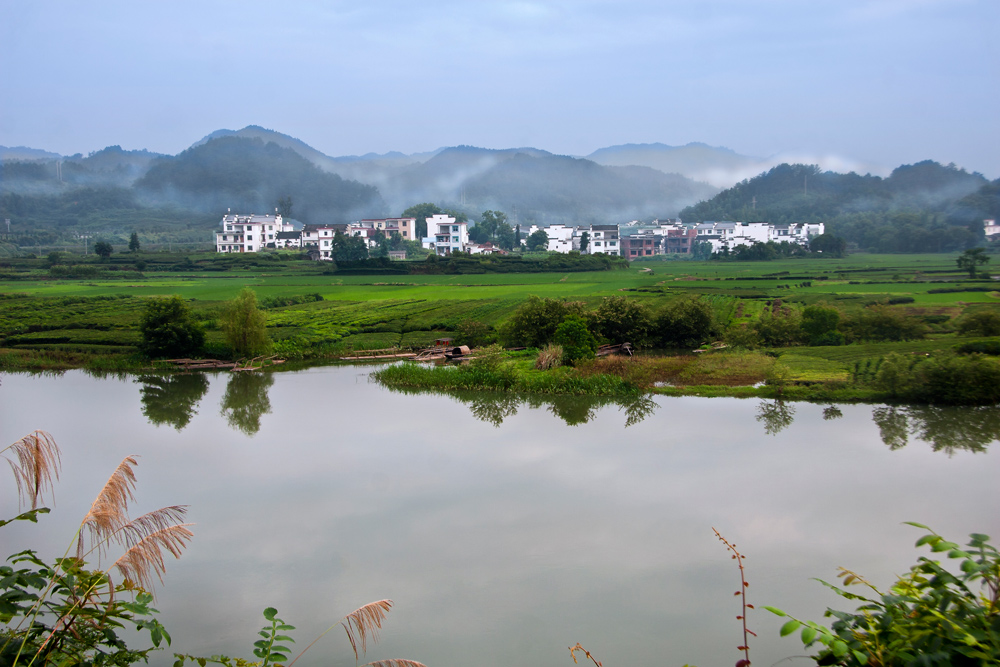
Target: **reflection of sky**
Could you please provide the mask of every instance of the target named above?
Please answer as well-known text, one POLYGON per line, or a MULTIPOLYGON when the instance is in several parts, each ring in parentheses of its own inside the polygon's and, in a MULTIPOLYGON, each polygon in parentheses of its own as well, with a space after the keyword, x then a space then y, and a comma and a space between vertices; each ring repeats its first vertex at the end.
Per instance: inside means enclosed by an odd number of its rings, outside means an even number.
MULTIPOLYGON (((950 458, 917 441, 894 453, 881 443, 868 406, 844 405, 842 420, 822 421, 822 405, 796 404, 795 423, 775 436, 764 436, 755 400, 664 398, 654 416, 626 430, 618 407, 600 408, 594 421, 570 428, 546 410, 523 407, 498 428, 471 418, 466 406, 448 397, 394 394, 366 381, 366 369, 338 367, 279 374, 269 392, 272 409, 253 438, 227 428, 218 411, 228 375, 214 376, 195 417, 183 431, 149 425, 141 414, 138 384, 71 373, 58 377, 3 376, 0 388, 0 435, 7 444, 39 426, 54 433, 65 455, 54 514, 37 527, 4 527, 3 541, 12 552, 28 540, 46 555, 61 551, 94 494, 123 455, 140 454, 137 513, 163 504, 188 503, 197 536, 182 561, 171 562, 157 601, 178 652, 248 654, 265 605, 274 605, 304 646, 336 619, 365 602, 389 596, 396 601, 381 640, 367 657, 410 657, 432 665, 566 665, 566 647, 580 641, 607 664, 729 664, 738 660, 738 572, 710 531, 713 525, 746 552, 752 602, 779 606, 819 621, 826 604, 847 608, 809 577, 832 579, 839 564, 884 583, 913 563, 919 531, 899 523, 916 519, 957 540, 974 531, 1000 536, 997 447, 984 454, 957 453, 950 458)), ((750 617, 761 638, 751 643, 753 662, 764 665, 803 651, 794 641, 777 637, 778 620, 763 612, 750 617)), ((332 633, 310 652, 347 666, 354 660, 342 635, 332 633)), ((12 493, 4 493, 4 516, 12 514, 12 493)))

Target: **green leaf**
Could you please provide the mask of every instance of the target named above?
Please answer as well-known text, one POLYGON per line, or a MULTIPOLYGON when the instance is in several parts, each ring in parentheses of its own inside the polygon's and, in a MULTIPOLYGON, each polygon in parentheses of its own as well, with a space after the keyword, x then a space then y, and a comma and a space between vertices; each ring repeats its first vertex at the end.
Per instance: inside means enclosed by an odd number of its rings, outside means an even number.
POLYGON ((852 652, 855 658, 859 664, 863 665, 867 665, 869 661, 868 655, 860 651, 854 650, 852 652))
POLYGON ((926 530, 931 531, 933 530, 929 527, 921 523, 906 521, 902 524, 912 526, 926 530))
POLYGON ((267 621, 273 621, 277 613, 276 609, 272 607, 268 607, 263 611, 263 615, 267 621))
POLYGON ((296 629, 295 626, 290 625, 283 623, 278 624, 275 629, 281 631, 288 631, 296 629))
POLYGON ((835 656, 839 658, 847 654, 848 650, 848 645, 844 642, 840 640, 837 640, 832 643, 830 647, 835 656))
POLYGON ((798 629, 801 625, 800 621, 794 620, 790 620, 783 625, 780 630, 780 636, 786 636, 798 629))
POLYGON ((273 639, 276 641, 288 641, 294 643, 295 640, 292 637, 284 635, 278 635, 273 639))
POLYGON ((916 541, 915 546, 918 547, 922 546, 922 545, 938 541, 944 539, 939 536, 935 535, 924 535, 916 541))
POLYGON ((811 644, 814 640, 817 634, 817 630, 812 627, 806 627, 802 629, 801 638, 802 642, 805 646, 811 644))
POLYGON ((762 608, 769 611, 774 614, 780 617, 784 617, 787 616, 786 612, 775 607, 771 606, 764 605, 762 608))

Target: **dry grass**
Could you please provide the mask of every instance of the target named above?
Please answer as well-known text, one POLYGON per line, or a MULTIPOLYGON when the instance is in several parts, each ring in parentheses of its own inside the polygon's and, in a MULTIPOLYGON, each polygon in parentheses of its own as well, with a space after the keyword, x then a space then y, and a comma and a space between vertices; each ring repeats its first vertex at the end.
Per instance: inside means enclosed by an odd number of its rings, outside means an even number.
POLYGON ((374 642, 378 642, 378 632, 381 628, 382 622, 393 604, 391 600, 385 599, 366 604, 345 617, 341 625, 344 627, 357 660, 359 655, 358 650, 359 643, 362 655, 366 652, 368 637, 374 642))
POLYGON ((12 470, 18 490, 19 505, 30 504, 32 509, 36 509, 46 493, 54 494, 53 481, 58 480, 61 466, 61 455, 59 449, 51 435, 45 431, 37 430, 0 451, 0 454, 13 453, 15 460, 5 457, 12 470))
POLYGON ((549 370, 561 365, 563 354, 563 349, 561 345, 549 344, 539 351, 534 365, 537 370, 549 370))
POLYGON ((676 384, 683 385, 707 385, 738 386, 751 385, 764 381, 776 360, 758 352, 715 352, 701 355, 696 361, 684 369, 677 377, 676 384))
POLYGON ((662 357, 610 355, 587 362, 577 367, 578 374, 584 377, 601 374, 614 376, 630 382, 641 388, 648 388, 659 382, 665 382, 673 379, 695 360, 693 357, 681 356, 666 356, 662 357))

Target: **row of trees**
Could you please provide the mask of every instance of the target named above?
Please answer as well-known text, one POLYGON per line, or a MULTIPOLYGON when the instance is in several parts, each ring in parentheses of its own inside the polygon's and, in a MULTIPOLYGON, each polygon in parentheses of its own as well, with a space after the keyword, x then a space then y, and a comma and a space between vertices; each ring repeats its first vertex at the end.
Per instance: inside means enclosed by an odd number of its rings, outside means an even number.
MULTIPOLYGON (((147 303, 140 321, 141 351, 151 358, 185 358, 199 355, 205 346, 206 337, 204 328, 195 317, 187 303, 179 296, 151 299, 147 303)), ((270 351, 271 344, 266 329, 266 315, 258 306, 256 295, 251 289, 245 287, 224 309, 220 319, 226 341, 235 358, 263 355, 270 351)))

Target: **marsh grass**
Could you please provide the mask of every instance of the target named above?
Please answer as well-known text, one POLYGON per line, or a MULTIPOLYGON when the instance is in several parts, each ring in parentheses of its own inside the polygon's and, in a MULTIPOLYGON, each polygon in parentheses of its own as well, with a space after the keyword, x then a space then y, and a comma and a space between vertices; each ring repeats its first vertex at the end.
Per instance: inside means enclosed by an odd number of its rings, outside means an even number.
POLYGON ((688 366, 677 376, 676 383, 680 385, 712 385, 735 386, 753 385, 764 381, 775 363, 775 358, 753 351, 715 352, 702 354, 696 361, 688 366))
POLYGON ((592 360, 580 365, 577 370, 582 377, 589 377, 600 375, 614 376, 644 389, 651 387, 657 384, 671 381, 696 359, 692 356, 633 356, 612 355, 592 360))

